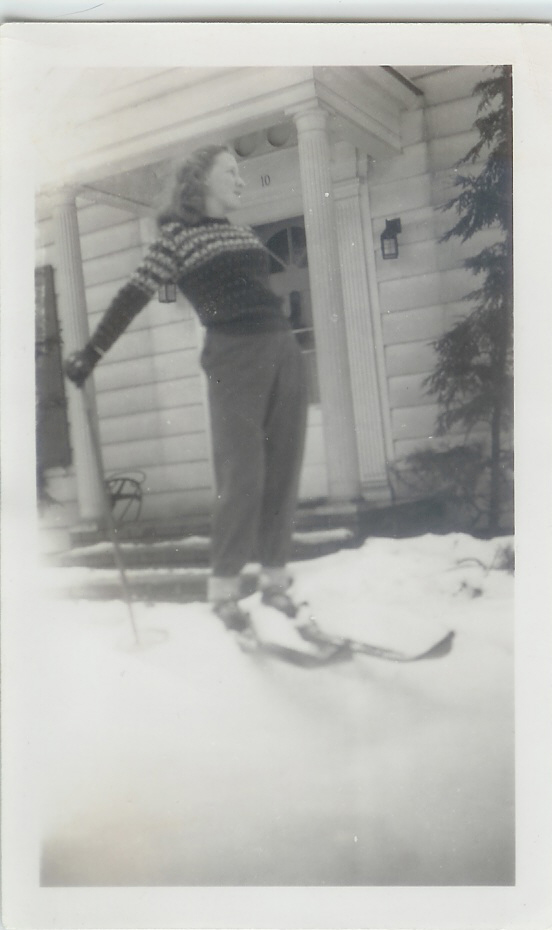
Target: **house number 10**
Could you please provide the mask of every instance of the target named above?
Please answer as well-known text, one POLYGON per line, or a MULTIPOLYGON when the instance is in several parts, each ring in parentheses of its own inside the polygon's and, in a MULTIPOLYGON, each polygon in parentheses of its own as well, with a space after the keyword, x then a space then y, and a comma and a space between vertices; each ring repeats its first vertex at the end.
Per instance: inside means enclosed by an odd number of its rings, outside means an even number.
POLYGON ((271 181, 270 175, 266 174, 261 176, 261 185, 264 189, 264 187, 268 187, 270 185, 271 181))

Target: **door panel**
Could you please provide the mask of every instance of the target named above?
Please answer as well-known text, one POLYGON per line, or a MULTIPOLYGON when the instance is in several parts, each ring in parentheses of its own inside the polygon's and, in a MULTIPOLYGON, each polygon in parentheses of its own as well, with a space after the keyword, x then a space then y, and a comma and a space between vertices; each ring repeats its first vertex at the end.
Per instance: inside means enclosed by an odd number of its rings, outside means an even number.
POLYGON ((317 368, 315 339, 309 280, 308 259, 303 217, 299 216, 285 220, 256 227, 256 232, 272 254, 270 282, 273 291, 283 298, 284 311, 290 320, 296 337, 301 347, 308 372, 309 410, 305 454, 299 495, 302 500, 327 498, 327 474, 317 368))
POLYGON ((270 285, 274 292, 283 298, 283 308, 286 315, 290 320, 295 334, 304 355, 308 374, 309 404, 316 404, 320 402, 311 300, 306 241, 303 217, 295 217, 287 220, 256 227, 256 231, 271 253, 270 285))

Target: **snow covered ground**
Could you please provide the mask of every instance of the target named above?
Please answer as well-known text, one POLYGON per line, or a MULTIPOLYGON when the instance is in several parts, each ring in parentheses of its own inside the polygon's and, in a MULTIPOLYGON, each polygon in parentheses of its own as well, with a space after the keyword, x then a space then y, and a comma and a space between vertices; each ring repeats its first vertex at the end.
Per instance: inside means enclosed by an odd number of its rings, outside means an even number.
POLYGON ((46 886, 508 885, 514 881, 513 577, 499 565, 509 540, 480 541, 464 535, 424 536, 412 540, 370 539, 362 548, 295 564, 298 585, 328 629, 384 641, 388 632, 395 646, 426 636, 428 623, 456 630, 452 653, 442 658, 404 666, 366 657, 323 669, 304 670, 265 656, 243 654, 203 603, 134 605, 144 647, 134 650, 125 603, 64 600, 49 590, 40 627, 41 697, 45 712, 41 741, 41 881, 46 886))

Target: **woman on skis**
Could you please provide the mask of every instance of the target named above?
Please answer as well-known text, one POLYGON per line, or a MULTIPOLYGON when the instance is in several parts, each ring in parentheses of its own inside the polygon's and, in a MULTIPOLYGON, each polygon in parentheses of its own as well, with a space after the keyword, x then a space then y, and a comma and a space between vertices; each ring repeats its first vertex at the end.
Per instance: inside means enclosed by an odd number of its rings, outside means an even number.
POLYGON ((233 224, 228 217, 239 206, 243 183, 235 157, 226 147, 212 145, 196 151, 178 171, 169 209, 158 217, 159 235, 127 283, 117 292, 88 343, 65 362, 65 375, 79 387, 133 319, 165 283, 175 283, 190 302, 206 331, 201 363, 208 380, 216 488, 212 526, 212 569, 208 584, 208 600, 229 631, 247 632, 250 618, 240 605, 242 569, 250 561, 261 562, 259 582, 263 601, 292 617, 296 611, 288 591, 290 581, 287 569, 303 454, 308 396, 301 352, 280 301, 269 287, 269 254, 250 228, 233 224))

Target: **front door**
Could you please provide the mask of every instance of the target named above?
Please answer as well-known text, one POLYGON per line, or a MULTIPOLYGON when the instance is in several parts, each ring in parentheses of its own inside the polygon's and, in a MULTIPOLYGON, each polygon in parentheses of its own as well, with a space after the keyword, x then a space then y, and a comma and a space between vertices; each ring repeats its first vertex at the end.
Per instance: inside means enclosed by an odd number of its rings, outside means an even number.
POLYGON ((304 500, 324 499, 327 495, 327 477, 316 356, 315 337, 310 292, 308 261, 304 221, 302 215, 277 222, 257 226, 255 230, 271 254, 270 282, 272 290, 283 298, 284 311, 290 320, 295 335, 301 347, 307 369, 308 381, 309 411, 306 449, 299 497, 304 500))
POLYGON ((320 402, 316 363, 315 344, 311 302, 307 250, 303 216, 289 219, 256 227, 255 231, 262 240, 271 254, 270 283, 271 289, 283 299, 283 307, 301 347, 307 365, 309 389, 309 403, 316 404, 320 402))

